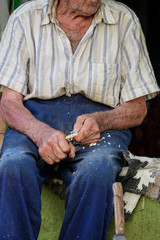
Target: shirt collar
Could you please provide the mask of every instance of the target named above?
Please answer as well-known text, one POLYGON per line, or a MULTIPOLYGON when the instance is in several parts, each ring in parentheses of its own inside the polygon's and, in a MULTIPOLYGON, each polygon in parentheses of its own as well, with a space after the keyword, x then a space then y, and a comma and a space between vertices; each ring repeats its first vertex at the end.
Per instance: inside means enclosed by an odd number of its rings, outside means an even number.
POLYGON ((117 23, 116 20, 115 20, 111 10, 106 0, 102 0, 101 3, 100 7, 96 14, 95 13, 94 19, 97 24, 101 22, 102 20, 107 24, 115 24, 117 23))
MULTIPOLYGON (((117 23, 114 18, 110 8, 109 7, 106 0, 102 0, 101 3, 100 7, 94 17, 94 20, 96 24, 97 24, 103 21, 107 24, 115 24, 117 23)), ((46 12, 44 12, 42 20, 41 25, 45 25, 49 23, 50 21, 54 23, 56 23, 56 10, 58 3, 59 0, 49 0, 48 8, 46 12)))
POLYGON ((49 23, 50 21, 54 23, 56 22, 56 10, 58 3, 59 0, 49 0, 48 8, 47 10, 43 15, 41 25, 45 25, 49 23))

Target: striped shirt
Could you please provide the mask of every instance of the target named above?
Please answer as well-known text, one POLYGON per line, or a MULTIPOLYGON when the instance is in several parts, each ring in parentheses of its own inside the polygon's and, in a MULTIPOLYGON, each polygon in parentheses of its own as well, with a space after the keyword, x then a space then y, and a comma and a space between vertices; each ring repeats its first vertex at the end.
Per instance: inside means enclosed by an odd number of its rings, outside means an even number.
POLYGON ((70 42, 56 19, 56 12, 57 0, 35 0, 20 6, 11 16, 9 20, 2 39, 0 47, 0 82, 2 91, 4 85, 24 95, 24 100, 34 98, 47 99, 56 98, 63 95, 69 96, 80 93, 92 100, 103 103, 112 107, 120 105, 127 101, 143 96, 149 99, 155 96, 159 90, 148 55, 142 30, 138 19, 132 10, 120 3, 110 0, 102 0, 100 7, 94 17, 91 25, 73 54, 70 42))

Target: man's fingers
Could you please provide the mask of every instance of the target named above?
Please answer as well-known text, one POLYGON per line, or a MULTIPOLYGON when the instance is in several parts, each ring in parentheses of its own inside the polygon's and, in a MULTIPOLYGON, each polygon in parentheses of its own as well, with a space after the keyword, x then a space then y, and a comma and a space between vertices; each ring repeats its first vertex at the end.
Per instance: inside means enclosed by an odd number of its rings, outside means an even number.
POLYGON ((51 165, 55 163, 57 163, 61 160, 59 159, 55 156, 54 152, 48 151, 43 152, 43 151, 40 150, 39 153, 41 157, 47 164, 51 165))
POLYGON ((64 138, 60 139, 58 144, 61 151, 64 153, 68 154, 70 151, 70 145, 68 141, 64 138))
POLYGON ((56 163, 57 161, 58 163, 58 160, 55 156, 55 154, 53 158, 53 154, 50 158, 50 156, 47 156, 44 158, 43 159, 47 164, 52 165, 56 163))
POLYGON ((66 158, 67 157, 67 153, 63 152, 58 144, 54 150, 53 148, 53 151, 57 159, 61 160, 66 158))
POLYGON ((75 138, 74 136, 75 141, 79 142, 80 141, 87 137, 89 134, 89 129, 86 128, 85 125, 83 125, 78 133, 78 134, 75 138))
POLYGON ((72 143, 67 141, 65 138, 66 136, 64 133, 51 129, 48 136, 47 134, 45 135, 44 133, 44 138, 43 138, 38 150, 41 157, 41 158, 49 164, 52 164, 57 163, 64 159, 68 156, 72 158, 74 158, 75 154, 75 149, 72 143))
POLYGON ((74 158, 75 156, 75 149, 74 145, 70 142, 69 141, 70 149, 69 156, 70 158, 74 158))
POLYGON ((99 142, 99 138, 95 138, 93 139, 84 139, 80 142, 78 143, 82 146, 89 146, 91 144, 99 142))
POLYGON ((77 116, 76 123, 74 125, 73 129, 76 130, 74 129, 78 129, 78 131, 80 131, 84 124, 86 118, 83 116, 79 116, 78 118, 77 116))
POLYGON ((85 136, 80 139, 80 142, 79 140, 80 145, 85 145, 86 146, 92 144, 90 143, 95 143, 99 141, 100 139, 100 134, 98 133, 93 132, 89 135, 85 136))
MULTIPOLYGON (((73 138, 75 139, 74 140, 78 142, 82 145, 89 145, 89 144, 98 142, 100 138, 100 131, 98 126, 95 120, 91 117, 84 115, 86 116, 81 116, 77 118, 77 124, 80 122, 83 123, 79 132, 77 136, 73 138)), ((77 125, 75 126, 77 127, 77 125)))

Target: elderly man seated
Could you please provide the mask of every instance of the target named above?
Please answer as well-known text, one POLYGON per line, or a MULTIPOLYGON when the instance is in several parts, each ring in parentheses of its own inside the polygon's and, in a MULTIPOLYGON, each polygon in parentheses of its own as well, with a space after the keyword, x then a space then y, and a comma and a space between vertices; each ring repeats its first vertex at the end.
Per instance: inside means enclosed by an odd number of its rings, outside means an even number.
POLYGON ((141 124, 147 112, 145 101, 155 96, 159 90, 152 69, 146 48, 143 34, 138 19, 132 10, 120 3, 110 0, 34 0, 22 5, 11 15, 2 39, 0 47, 0 81, 2 94, 0 108, 4 120, 10 127, 5 133, 0 160, 0 239, 19 240, 34 240, 38 238, 41 221, 41 203, 40 198, 43 181, 48 177, 53 164, 58 164, 60 174, 67 187, 65 202, 66 210, 59 238, 61 240, 105 240, 113 212, 113 200, 112 185, 121 169, 121 150, 127 150, 131 137, 129 128, 141 124), (72 131, 75 133, 72 140, 65 137, 72 131), (44 161, 44 168, 39 169, 37 165, 40 161, 44 161))

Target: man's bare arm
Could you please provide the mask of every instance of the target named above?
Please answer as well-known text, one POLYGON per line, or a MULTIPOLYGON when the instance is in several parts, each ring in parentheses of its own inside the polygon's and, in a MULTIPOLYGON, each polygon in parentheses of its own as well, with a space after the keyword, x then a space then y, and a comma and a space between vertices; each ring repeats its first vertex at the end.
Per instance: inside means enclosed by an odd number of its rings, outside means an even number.
POLYGON ((75 152, 75 148, 71 142, 68 143, 65 139, 65 134, 52 128, 46 124, 36 119, 27 108, 24 107, 23 102, 23 96, 20 94, 8 88, 4 87, 4 89, 0 103, 0 111, 2 116, 4 120, 10 127, 19 131, 23 133, 29 137, 38 147, 40 156, 49 164, 53 164, 54 162, 58 162, 65 158, 69 155, 70 157, 74 157, 75 152))
POLYGON ((75 124, 74 128, 80 130, 79 133, 74 139, 83 145, 89 145, 89 144, 94 142, 98 142, 100 137, 100 132, 113 129, 120 130, 130 128, 141 124, 143 120, 147 113, 146 103, 144 97, 141 97, 127 102, 120 106, 112 110, 104 112, 98 112, 90 114, 85 114, 78 117, 75 124))
POLYGON ((144 97, 140 97, 140 98, 135 99, 127 102, 120 106, 110 111, 98 113, 93 114, 93 116, 97 122, 101 132, 102 132, 109 129, 116 129, 118 130, 127 129, 141 124, 145 117, 147 113, 147 109, 146 104, 144 97))

